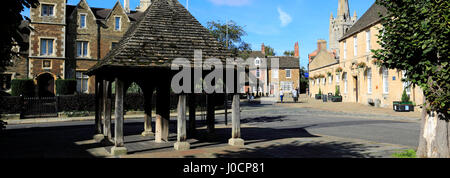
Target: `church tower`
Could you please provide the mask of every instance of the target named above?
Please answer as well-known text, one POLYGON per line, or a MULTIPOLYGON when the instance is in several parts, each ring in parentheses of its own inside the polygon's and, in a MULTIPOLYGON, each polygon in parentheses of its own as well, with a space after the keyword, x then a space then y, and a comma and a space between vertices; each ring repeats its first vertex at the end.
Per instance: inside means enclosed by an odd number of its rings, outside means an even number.
POLYGON ((338 0, 338 10, 336 18, 335 19, 332 13, 330 17, 329 38, 330 50, 332 51, 336 51, 337 58, 338 56, 339 58, 339 44, 338 40, 343 37, 343 36, 351 27, 357 20, 356 11, 353 16, 353 17, 350 16, 350 12, 349 7, 348 0, 338 0))
POLYGON ((136 10, 140 12, 144 12, 151 4, 151 0, 140 0, 140 4, 137 8, 136 6, 136 10))

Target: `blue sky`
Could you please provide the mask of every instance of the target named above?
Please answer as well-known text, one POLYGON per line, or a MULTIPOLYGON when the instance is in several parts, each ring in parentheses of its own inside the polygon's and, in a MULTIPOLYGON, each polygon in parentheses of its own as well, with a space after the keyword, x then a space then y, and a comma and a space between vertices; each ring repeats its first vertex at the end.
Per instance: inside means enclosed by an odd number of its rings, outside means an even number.
MULTIPOLYGON (((294 50, 294 45, 297 40, 300 46, 300 50, 301 66, 307 66, 308 60, 308 54, 317 49, 317 39, 324 39, 328 41, 330 13, 337 14, 338 0, 189 0, 189 11, 205 26, 208 21, 220 21, 233 20, 239 25, 243 26, 247 33, 243 40, 252 45, 252 50, 260 50, 262 42, 274 48, 277 55, 282 55, 285 50, 294 50)), ((355 10, 359 18, 376 0, 349 0, 351 16, 355 10)), ((90 7, 112 8, 117 0, 87 0, 90 7)), ((139 0, 130 0, 130 6, 132 10, 139 4, 139 0)), ((68 4, 75 5, 81 0, 68 0, 68 4)), ((21 14, 28 16, 30 11, 27 9, 21 14)), ((186 5, 186 0, 178 0, 184 5, 186 5)), ((122 4, 124 0, 120 0, 122 4)))

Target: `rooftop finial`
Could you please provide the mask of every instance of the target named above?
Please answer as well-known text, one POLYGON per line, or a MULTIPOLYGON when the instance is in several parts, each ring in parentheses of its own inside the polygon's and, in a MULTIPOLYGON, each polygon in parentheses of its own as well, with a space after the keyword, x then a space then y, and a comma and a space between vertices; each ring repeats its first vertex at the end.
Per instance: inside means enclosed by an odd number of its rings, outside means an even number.
POLYGON ((350 16, 348 0, 339 0, 338 5, 338 11, 337 18, 339 18, 343 17, 344 19, 348 19, 350 16))

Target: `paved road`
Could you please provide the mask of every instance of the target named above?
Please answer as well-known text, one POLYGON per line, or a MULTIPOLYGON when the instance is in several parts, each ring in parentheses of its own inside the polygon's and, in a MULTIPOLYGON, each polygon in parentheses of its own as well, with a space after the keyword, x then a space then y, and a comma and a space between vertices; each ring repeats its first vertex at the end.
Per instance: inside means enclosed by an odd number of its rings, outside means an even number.
POLYGON ((420 122, 408 121, 412 118, 391 117, 387 118, 382 116, 367 114, 363 115, 357 114, 340 113, 323 111, 307 108, 287 108, 280 105, 275 106, 255 107, 244 107, 243 118, 243 123, 260 127, 267 127, 276 129, 299 128, 303 128, 310 133, 334 136, 346 138, 364 139, 370 141, 395 144, 413 147, 417 147, 420 133, 420 122))
MULTIPOLYGON (((417 147, 419 135, 419 123, 405 121, 409 118, 386 118, 375 115, 367 114, 363 115, 322 111, 306 108, 295 108, 282 105, 243 105, 242 110, 242 119, 241 123, 254 128, 248 128, 242 129, 242 137, 246 140, 246 144, 272 143, 284 138, 316 138, 322 136, 332 136, 347 139, 343 142, 353 139, 357 139, 377 143, 385 143, 401 145, 411 148, 417 147)), ((0 157, 25 157, 29 156, 36 157, 92 157, 93 150, 103 146, 96 143, 91 143, 93 132, 93 121, 78 121, 76 122, 68 122, 33 124, 13 125, 7 125, 7 137, 1 138, 0 146, 4 151, 0 153, 0 157)), ((155 151, 170 151, 173 147, 173 142, 176 138, 175 118, 172 118, 170 129, 171 133, 170 138, 172 142, 164 144, 155 144, 150 141, 154 139, 139 136, 143 128, 143 119, 129 119, 125 121, 124 133, 127 147, 131 153, 145 153, 155 151)), ((305 154, 296 156, 303 157, 328 151, 317 151, 311 154, 311 150, 326 149, 331 152, 338 149, 342 151, 329 155, 322 155, 326 157, 338 157, 342 154, 349 154, 347 147, 355 150, 356 145, 348 146, 341 144, 336 144, 324 146, 319 144, 313 147, 303 146, 276 148, 281 157, 288 157, 286 150, 291 150, 290 154, 297 154, 299 149, 303 149, 305 154)), ((232 130, 220 128, 216 132, 224 138, 219 141, 190 140, 193 148, 225 146, 232 130)), ((224 124, 224 115, 217 115, 217 128, 224 124)), ((356 152, 350 152, 355 157, 363 157, 356 152)), ((199 117, 198 126, 205 124, 199 117)), ((231 113, 227 122, 231 124, 231 113)))

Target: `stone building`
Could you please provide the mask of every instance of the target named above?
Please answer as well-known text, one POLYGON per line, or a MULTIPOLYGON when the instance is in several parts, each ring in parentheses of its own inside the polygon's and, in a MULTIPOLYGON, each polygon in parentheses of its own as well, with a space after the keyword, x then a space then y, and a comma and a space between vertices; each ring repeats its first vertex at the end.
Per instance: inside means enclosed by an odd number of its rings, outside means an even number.
POLYGON ((310 69, 310 86, 312 97, 319 92, 319 87, 324 94, 330 93, 334 94, 337 86, 343 98, 343 102, 353 102, 365 104, 376 105, 383 107, 392 107, 394 101, 401 101, 401 97, 405 89, 410 97, 411 101, 419 105, 423 104, 423 92, 419 87, 411 86, 407 83, 402 81, 404 71, 393 69, 386 69, 377 65, 377 60, 373 58, 371 50, 382 48, 378 43, 378 37, 379 31, 383 28, 381 24, 381 18, 379 14, 383 15, 387 12, 386 8, 374 3, 361 18, 339 39, 340 51, 340 56, 338 60, 332 60, 333 56, 328 52, 329 55, 325 52, 315 57, 309 65, 310 69))
POLYGON ((266 63, 267 69, 263 68, 259 68, 255 70, 251 70, 250 74, 254 76, 259 80, 261 85, 257 86, 259 89, 247 85, 245 88, 245 92, 253 93, 257 93, 261 95, 269 96, 267 95, 277 96, 280 89, 288 93, 295 89, 299 89, 300 85, 300 66, 299 49, 299 45, 296 41, 294 48, 294 56, 265 56, 265 46, 263 43, 261 46, 261 51, 253 51, 248 57, 253 60, 256 66, 260 66, 264 62, 266 63), (274 65, 273 69, 271 65, 274 59, 278 59, 278 69, 274 65))
POLYGON ((335 79, 337 83, 335 84, 339 84, 339 75, 328 76, 330 74, 334 74, 333 69, 339 64, 339 60, 336 56, 334 52, 327 50, 327 42, 324 40, 318 40, 317 45, 317 49, 313 53, 309 54, 309 58, 310 62, 309 65, 309 69, 310 81, 310 93, 315 94, 319 93, 319 89, 325 94, 330 92, 335 93, 335 86, 330 84, 333 84, 333 79, 335 79), (319 75, 323 75, 324 78, 320 78, 319 75))
POLYGON ((343 78, 343 100, 348 102, 371 103, 379 103, 383 107, 392 107, 393 101, 400 101, 404 88, 410 97, 412 102, 419 104, 423 104, 423 92, 420 87, 412 86, 402 81, 405 72, 397 69, 386 69, 375 65, 376 60, 372 56, 371 49, 379 49, 382 47, 377 43, 379 31, 383 28, 380 22, 381 20, 379 14, 385 14, 387 10, 385 7, 374 4, 369 9, 339 41, 341 50, 342 59, 339 64, 343 69, 342 80, 343 78))
POLYGON ((85 0, 80 0, 77 5, 68 5, 66 0, 40 0, 40 5, 35 8, 30 8, 30 17, 31 21, 30 26, 34 30, 30 32, 29 47, 28 78, 34 79, 40 88, 48 89, 48 91, 42 92, 46 95, 55 95, 54 81, 58 79, 77 79, 77 91, 81 93, 94 93, 94 78, 88 76, 84 73, 103 58, 122 38, 130 26, 138 20, 142 15, 147 6, 152 2, 148 0, 142 0, 139 11, 131 11, 129 7, 129 0, 125 0, 125 7, 121 5, 119 1, 110 9, 90 7, 85 0))

